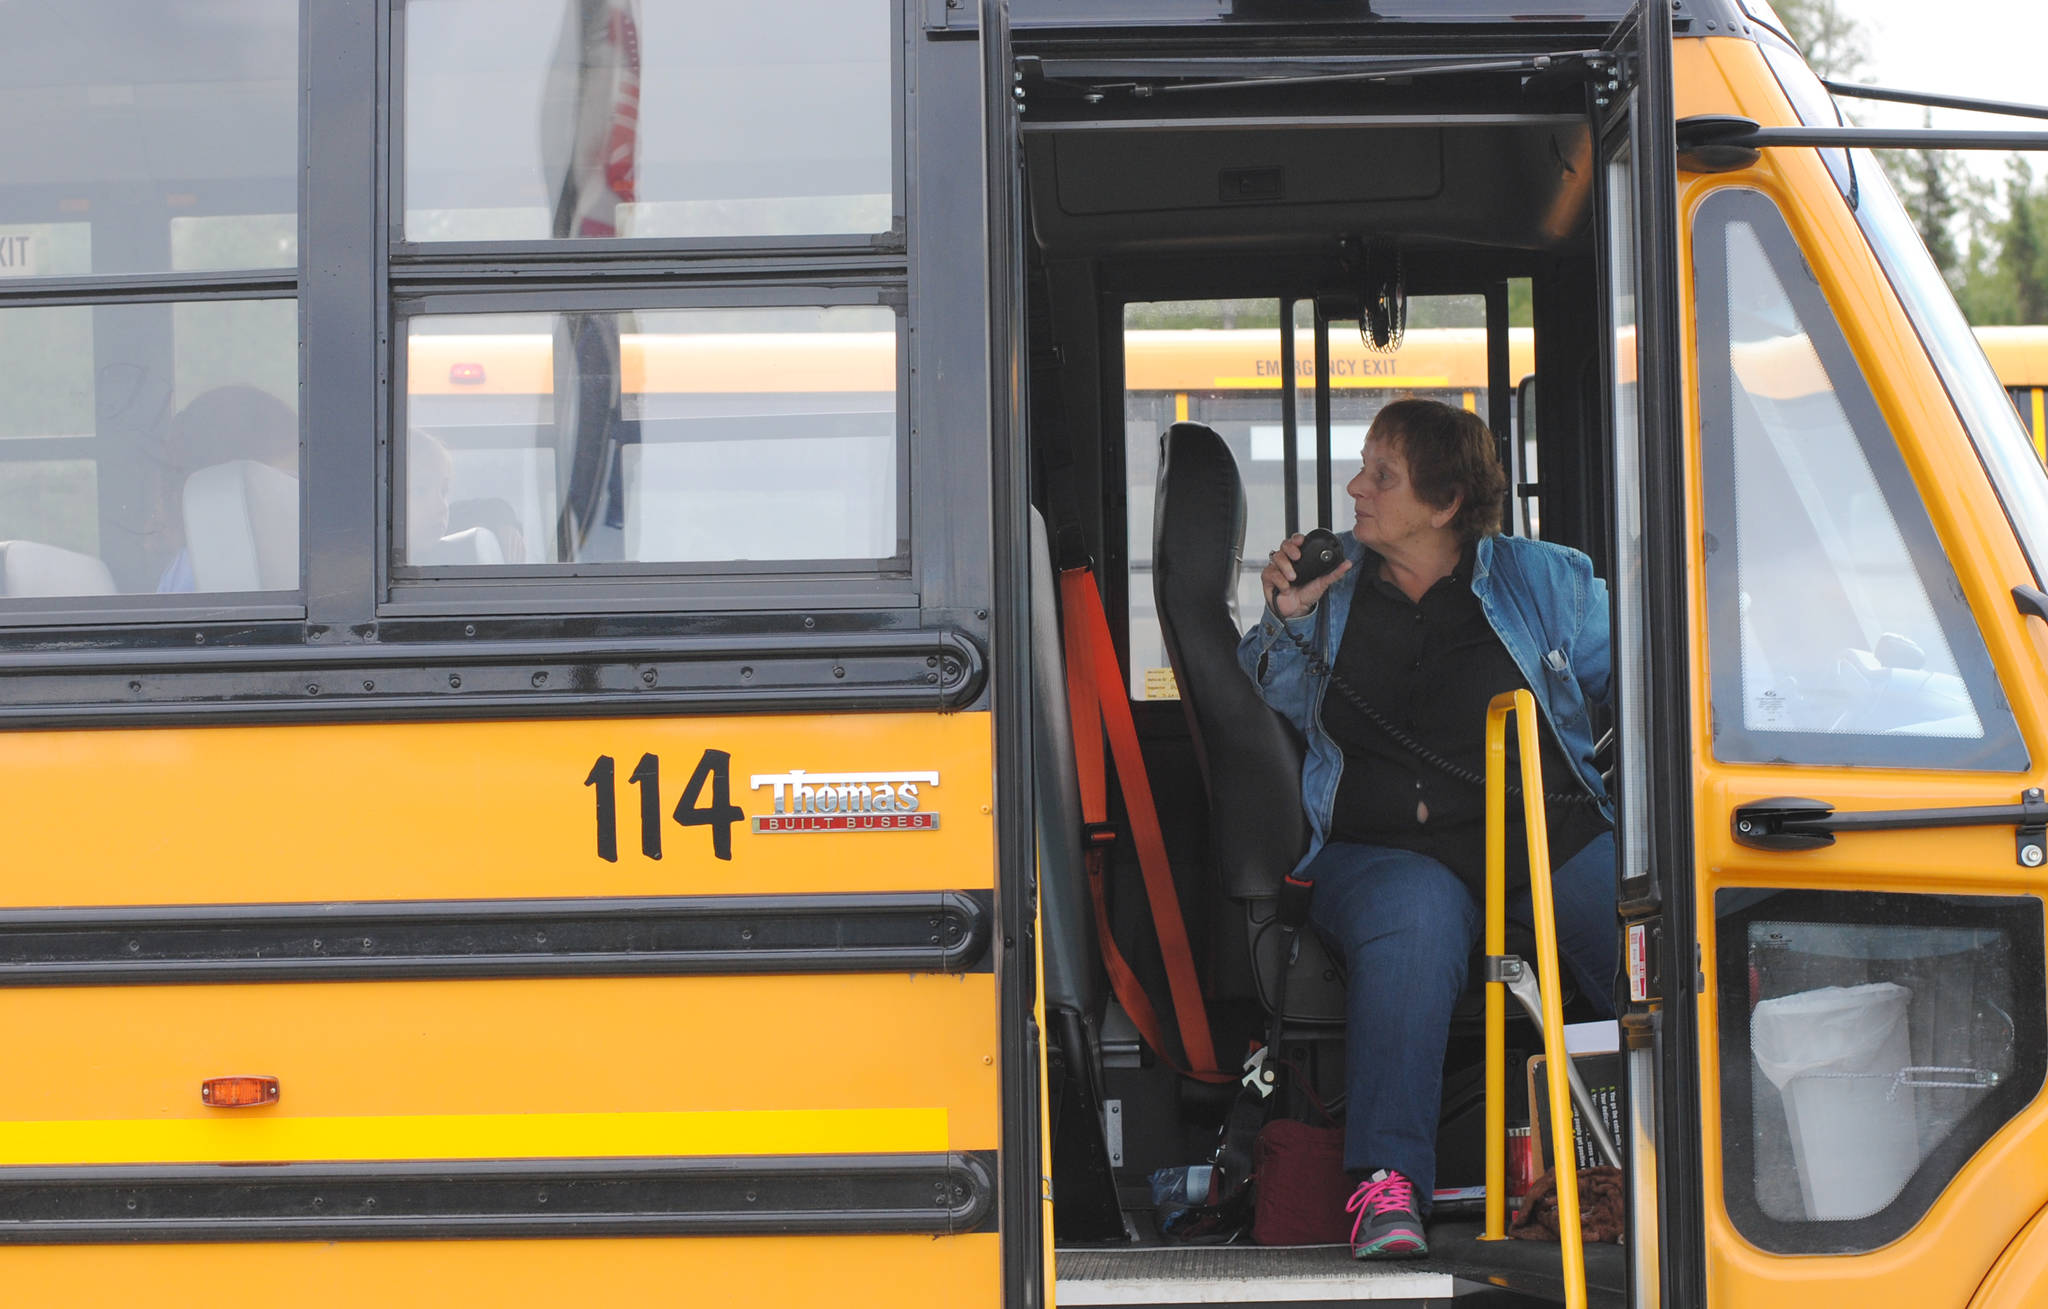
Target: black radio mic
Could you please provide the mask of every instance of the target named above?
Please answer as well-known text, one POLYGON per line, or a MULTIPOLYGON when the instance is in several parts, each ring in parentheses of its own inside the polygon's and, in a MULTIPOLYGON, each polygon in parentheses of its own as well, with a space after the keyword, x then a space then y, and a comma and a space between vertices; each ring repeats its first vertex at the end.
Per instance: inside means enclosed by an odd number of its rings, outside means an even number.
POLYGON ((1293 562, 1294 578, 1292 588, 1301 588, 1335 570, 1345 560, 1341 540, 1332 531, 1319 527, 1307 532, 1300 546, 1301 557, 1293 562))

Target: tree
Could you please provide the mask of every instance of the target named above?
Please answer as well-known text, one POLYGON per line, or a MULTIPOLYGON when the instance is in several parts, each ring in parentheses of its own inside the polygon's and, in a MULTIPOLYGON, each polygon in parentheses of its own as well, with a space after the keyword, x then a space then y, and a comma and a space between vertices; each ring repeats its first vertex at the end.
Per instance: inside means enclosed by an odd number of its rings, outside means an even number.
MULTIPOLYGON (((1950 152, 1925 148, 1886 160, 1887 168, 1902 177, 1903 202, 1935 263, 1953 290, 1960 290, 1966 275, 1956 241, 1956 229, 1964 207, 1958 195, 1958 173, 1961 166, 1950 152)), ((1923 127, 1933 127, 1930 110, 1923 117, 1923 127)))
POLYGON ((2020 323, 2048 323, 2048 278, 2044 278, 2041 199, 2035 192, 2031 168, 2024 156, 2013 155, 2006 186, 2008 210, 1998 260, 1999 270, 2013 287, 2013 304, 2020 323))
POLYGON ((1846 80, 1859 76, 1869 59, 1869 48, 1861 25, 1844 10, 1841 0, 1775 0, 1775 10, 1788 29, 1787 33, 1800 48, 1808 64, 1819 77, 1829 80, 1846 80))
POLYGON ((1957 300, 1968 321, 1976 325, 2016 324, 2019 320, 2012 286, 1999 265, 2006 215, 1998 211, 1998 188, 1992 180, 1973 170, 1962 170, 1958 175, 1960 198, 1968 240, 1961 264, 1957 300))

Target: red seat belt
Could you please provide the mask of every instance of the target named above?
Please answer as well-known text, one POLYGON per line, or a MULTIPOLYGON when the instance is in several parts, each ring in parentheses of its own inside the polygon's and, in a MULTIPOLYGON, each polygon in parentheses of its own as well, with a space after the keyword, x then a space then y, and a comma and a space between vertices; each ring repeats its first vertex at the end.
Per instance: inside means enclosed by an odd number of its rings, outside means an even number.
POLYGON ((1203 997, 1117 658, 1092 570, 1083 567, 1060 572, 1066 672, 1074 748, 1084 818, 1089 830, 1086 858, 1098 938, 1113 991, 1146 1043, 1171 1064, 1160 1022, 1138 978, 1124 958, 1109 928, 1104 883, 1107 850, 1101 838, 1108 822, 1107 783, 1102 737, 1107 732, 1161 952, 1181 1041, 1189 1066, 1175 1069, 1200 1081, 1229 1082, 1237 1076, 1218 1069, 1203 997))

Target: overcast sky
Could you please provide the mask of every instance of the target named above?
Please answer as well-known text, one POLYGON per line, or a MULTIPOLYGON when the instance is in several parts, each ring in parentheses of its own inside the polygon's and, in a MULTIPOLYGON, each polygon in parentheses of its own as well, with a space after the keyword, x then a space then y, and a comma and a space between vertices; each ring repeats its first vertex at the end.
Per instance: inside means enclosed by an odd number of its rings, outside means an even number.
MULTIPOLYGON (((1933 10, 1922 0, 1843 0, 1843 6, 1862 27, 1871 58, 1860 79, 1908 89, 2048 105, 2048 5, 2036 0, 1948 0, 1933 10)), ((1866 101, 1844 101, 1844 106, 1866 125, 1918 125, 1921 109, 1866 101)), ((2032 121, 1935 110, 1933 119, 1938 127, 2048 130, 2048 120, 2032 121)), ((2002 177, 2005 155, 1973 151, 1975 166, 2002 177)), ((2048 155, 2035 155, 2036 176, 2048 175, 2048 155)))

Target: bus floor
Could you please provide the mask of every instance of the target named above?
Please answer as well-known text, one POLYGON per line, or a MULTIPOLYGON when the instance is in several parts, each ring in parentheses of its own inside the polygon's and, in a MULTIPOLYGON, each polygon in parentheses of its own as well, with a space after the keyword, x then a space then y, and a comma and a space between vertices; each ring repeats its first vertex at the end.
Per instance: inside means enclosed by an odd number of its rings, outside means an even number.
MULTIPOLYGON (((1417 1260, 1358 1262, 1340 1246, 1270 1248, 1245 1245, 1058 1249, 1054 1305, 1229 1305, 1245 1309, 1367 1303, 1390 1307, 1454 1306, 1458 1309, 1527 1309, 1564 1302, 1559 1246, 1549 1242, 1479 1240, 1480 1223, 1447 1221, 1429 1225, 1430 1256, 1417 1260)), ((1589 1309, 1620 1309, 1625 1303, 1626 1254, 1620 1245, 1598 1244, 1586 1247, 1589 1309)))

